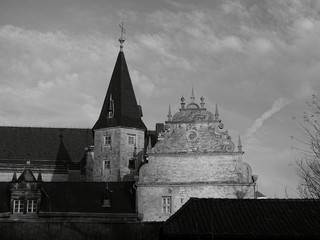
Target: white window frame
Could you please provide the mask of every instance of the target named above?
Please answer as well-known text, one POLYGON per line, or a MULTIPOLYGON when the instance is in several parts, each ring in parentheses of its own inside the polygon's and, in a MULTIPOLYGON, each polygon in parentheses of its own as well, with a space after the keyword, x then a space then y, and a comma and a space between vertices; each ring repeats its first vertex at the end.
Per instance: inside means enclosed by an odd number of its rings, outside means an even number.
POLYGON ((23 213, 24 207, 24 200, 14 200, 13 205, 13 213, 23 213))
POLYGON ((161 201, 161 203, 162 213, 167 214, 171 214, 171 212, 172 208, 171 210, 172 205, 171 200, 171 196, 162 196, 161 201))
POLYGON ((130 134, 128 134, 128 144, 130 145, 134 145, 136 141, 136 135, 130 134))
POLYGON ((106 135, 105 137, 104 135, 104 145, 111 145, 111 142, 112 140, 110 135, 106 135))
POLYGON ((37 212, 37 208, 38 204, 37 205, 37 200, 27 200, 27 213, 35 213, 37 212))

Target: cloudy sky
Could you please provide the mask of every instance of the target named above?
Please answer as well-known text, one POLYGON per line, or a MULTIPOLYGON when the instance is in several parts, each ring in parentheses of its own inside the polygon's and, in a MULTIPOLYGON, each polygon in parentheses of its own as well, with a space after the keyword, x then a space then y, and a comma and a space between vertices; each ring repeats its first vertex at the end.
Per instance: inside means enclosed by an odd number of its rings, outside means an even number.
POLYGON ((234 141, 241 134, 245 160, 252 166, 253 174, 259 175, 258 190, 270 197, 285 197, 285 190, 290 197, 297 197, 295 190, 298 180, 293 166, 295 159, 300 157, 298 152, 291 150, 292 142, 289 136, 297 134, 297 123, 292 120, 293 116, 300 117, 305 109, 305 102, 314 93, 320 93, 320 1, 295 0, 223 1, 161 0, 157 1, 141 0, 93 0, 89 1, 81 0, 0 0, 0 125, 12 126, 79 127, 91 128, 98 117, 119 49, 119 25, 123 19, 126 30, 124 50, 137 98, 143 108, 145 124, 153 130, 156 122, 165 122, 169 103, 173 112, 178 111, 181 94, 188 100, 193 85, 196 99, 204 95, 207 109, 214 112, 214 104, 218 103, 220 115, 234 141))

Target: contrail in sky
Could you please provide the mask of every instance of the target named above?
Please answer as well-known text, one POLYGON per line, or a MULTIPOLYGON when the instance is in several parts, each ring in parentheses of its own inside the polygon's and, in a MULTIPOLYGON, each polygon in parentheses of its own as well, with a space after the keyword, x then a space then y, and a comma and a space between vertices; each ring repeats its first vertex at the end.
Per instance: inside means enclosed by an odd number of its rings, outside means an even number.
POLYGON ((251 127, 247 129, 245 136, 245 138, 249 138, 260 128, 261 128, 265 120, 266 120, 276 113, 280 111, 283 107, 287 106, 288 104, 292 102, 293 101, 288 99, 282 98, 275 100, 271 108, 262 114, 261 117, 257 118, 251 127))

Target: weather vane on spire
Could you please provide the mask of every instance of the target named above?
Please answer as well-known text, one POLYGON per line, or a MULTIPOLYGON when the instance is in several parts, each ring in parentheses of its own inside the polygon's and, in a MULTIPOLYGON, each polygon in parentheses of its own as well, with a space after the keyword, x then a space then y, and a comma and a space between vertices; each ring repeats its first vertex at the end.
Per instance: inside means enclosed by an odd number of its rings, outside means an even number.
POLYGON ((125 41, 124 36, 125 30, 124 26, 123 21, 122 22, 119 26, 121 30, 121 35, 119 39, 120 45, 120 51, 124 50, 123 49, 123 44, 125 41))

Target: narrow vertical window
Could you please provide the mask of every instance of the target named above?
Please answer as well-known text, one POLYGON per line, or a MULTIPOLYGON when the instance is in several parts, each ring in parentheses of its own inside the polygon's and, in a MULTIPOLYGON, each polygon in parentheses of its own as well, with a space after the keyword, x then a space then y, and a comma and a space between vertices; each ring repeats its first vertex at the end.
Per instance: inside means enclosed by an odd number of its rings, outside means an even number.
POLYGON ((24 205, 24 201, 22 200, 14 200, 13 207, 13 212, 16 213, 23 213, 24 205))
POLYGON ((108 169, 110 169, 110 160, 106 159, 104 160, 103 161, 103 170, 108 169))
POLYGON ((134 159, 130 159, 129 162, 128 168, 131 169, 135 169, 135 159, 133 158, 134 159))
POLYGON ((171 213, 171 197, 169 196, 165 196, 163 197, 162 198, 162 212, 165 213, 171 213))
POLYGON ((104 145, 110 145, 111 143, 111 136, 104 136, 104 145))
POLYGON ((135 135, 128 135, 128 144, 130 145, 134 145, 135 143, 135 135))
POLYGON ((27 213, 36 213, 37 211, 37 201, 35 200, 27 200, 27 213))

